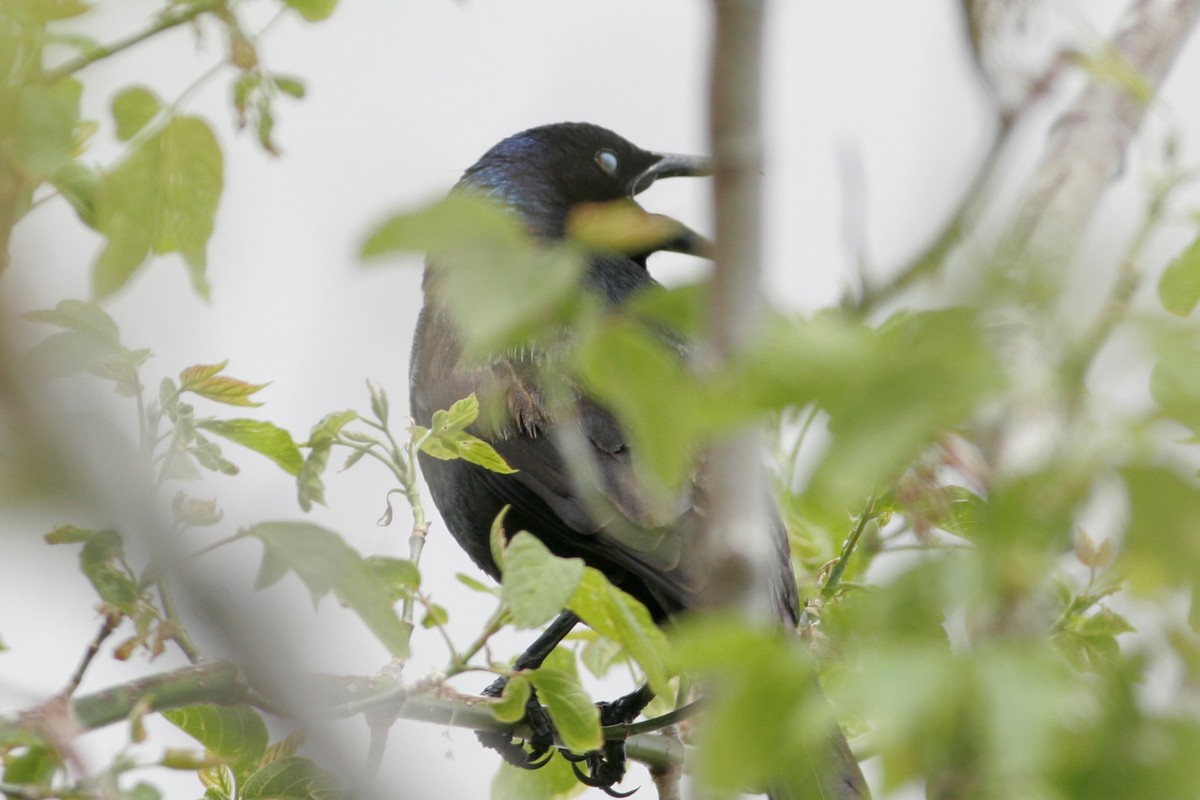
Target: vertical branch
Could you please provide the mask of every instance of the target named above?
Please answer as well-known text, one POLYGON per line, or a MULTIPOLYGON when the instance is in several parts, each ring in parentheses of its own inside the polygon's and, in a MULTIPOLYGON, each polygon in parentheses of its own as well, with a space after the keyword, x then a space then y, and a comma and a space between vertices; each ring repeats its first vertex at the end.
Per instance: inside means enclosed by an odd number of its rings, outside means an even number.
MULTIPOLYGON (((735 356, 748 339, 761 315, 761 178, 763 155, 761 124, 761 48, 765 3, 761 0, 714 0, 716 24, 711 80, 710 131, 715 167, 716 262, 711 291, 708 368, 718 370, 735 356)), ((747 430, 713 444, 707 455, 701 481, 708 498, 704 551, 710 577, 707 603, 720 607, 734 607, 768 616, 771 600, 766 591, 771 548, 765 504, 768 492, 757 435, 747 430)))
POLYGON ((1046 152, 1031 179, 1022 210, 1011 234, 1015 253, 1027 256, 1067 256, 1075 247, 1105 188, 1119 170, 1126 149, 1140 125, 1156 92, 1200 17, 1200 0, 1134 0, 1113 43, 1114 55, 1128 71, 1124 80, 1094 81, 1061 117, 1046 152))

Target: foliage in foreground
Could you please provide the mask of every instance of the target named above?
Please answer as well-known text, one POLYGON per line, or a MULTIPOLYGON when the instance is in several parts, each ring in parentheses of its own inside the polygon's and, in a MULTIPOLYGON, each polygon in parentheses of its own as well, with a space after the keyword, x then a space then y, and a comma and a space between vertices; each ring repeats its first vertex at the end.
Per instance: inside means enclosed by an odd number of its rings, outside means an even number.
MULTIPOLYGON (((146 375, 149 350, 123 342, 116 322, 98 305, 161 254, 182 255, 198 294, 207 296, 203 256, 223 182, 223 159, 209 123, 137 86, 114 97, 112 125, 127 152, 104 171, 83 163, 93 123, 80 119, 78 70, 112 50, 84 39, 56 37, 54 22, 87 10, 74 0, 9 0, 0 37, 0 241, 30 207, 57 193, 106 241, 92 268, 94 301, 68 300, 25 317, 53 330, 24 360, 43 381, 86 371, 112 387, 138 410, 131 439, 149 484, 172 501, 152 558, 132 558, 134 533, 69 519, 45 536, 51 544, 74 547, 102 611, 97 647, 116 635, 117 658, 151 658, 176 645, 197 665, 87 697, 74 697, 93 650, 56 698, 0 719, 1 791, 13 798, 104 795, 149 800, 159 793, 121 753, 100 774, 84 778, 69 767, 73 733, 62 734, 68 702, 81 729, 128 720, 131 743, 144 739, 143 717, 159 713, 198 742, 195 751, 163 751, 159 765, 196 772, 206 798, 333 798, 352 788, 304 754, 302 730, 271 744, 263 717, 277 707, 263 686, 248 686, 233 665, 210 664, 179 618, 173 587, 190 561, 239 539, 255 538, 264 548, 256 585, 264 590, 293 573, 317 599, 333 593, 397 661, 370 677, 315 678, 314 710, 332 716, 413 713, 452 677, 470 670, 511 676, 506 694, 466 721, 478 728, 516 723, 534 687, 570 749, 593 750, 605 734, 579 675, 627 665, 657 691, 657 715, 688 699, 679 676, 699 678, 715 698, 693 732, 695 774, 719 796, 790 777, 779 770, 799 769, 826 713, 811 691, 815 674, 832 694, 839 717, 882 762, 886 790, 923 778, 938 796, 1190 798, 1200 793, 1198 716, 1200 499, 1192 462, 1200 421, 1200 338, 1192 315, 1200 297, 1200 244, 1186 249, 1157 280, 1159 308, 1132 309, 1146 244, 1188 176, 1168 147, 1140 235, 1121 262, 1110 299, 1084 326, 1062 312, 1058 262, 995 259, 974 264, 976 292, 910 307, 878 307, 865 299, 807 318, 776 314, 726 373, 697 375, 647 332, 664 323, 698 334, 706 312, 704 284, 663 291, 621 314, 605 314, 572 292, 589 235, 540 251, 490 209, 456 202, 394 217, 366 239, 364 256, 429 249, 449 264, 450 299, 479 348, 546 340, 568 322, 579 334, 560 356, 576 380, 618 412, 645 457, 645 478, 669 488, 682 479, 705 440, 768 416, 776 425, 775 479, 807 605, 799 639, 720 620, 694 620, 664 635, 636 603, 580 562, 555 559, 531 535, 493 536, 504 576, 498 589, 461 575, 494 609, 467 648, 450 648, 441 674, 399 681, 415 625, 449 631, 456 614, 429 601, 419 563, 426 521, 415 483, 415 452, 507 468, 471 431, 479 406, 471 397, 438 414, 430 430, 398 426, 384 391, 371 387, 368 411, 335 410, 300 438, 252 412, 263 385, 229 376, 226 363, 186 366, 168 375, 146 375), (364 556, 338 533, 307 521, 226 520, 218 504, 186 489, 207 472, 233 475, 244 449, 269 460, 293 481, 302 511, 323 502, 329 464, 373 462, 388 470, 413 513, 409 559, 364 556), (514 674, 488 643, 505 626, 535 630, 567 606, 591 626, 537 672, 514 674), (1114 343, 1136 345, 1147 374, 1144 405, 1131 411, 1109 400, 1114 374, 1103 358, 1114 343), (53 40, 79 51, 64 67, 43 68, 42 48, 53 40), (1149 683, 1165 663, 1179 675, 1169 686, 1149 683), (474 314, 480 291, 500 316, 474 314)), ((304 94, 300 82, 259 68, 256 37, 238 23, 236 3, 170 3, 157 25, 174 26, 201 19, 228 38, 235 115, 273 152, 274 101, 304 94)), ((545 771, 501 770, 492 789, 499 797, 549 797, 571 791, 576 782, 558 757, 545 771)), ((282 5, 311 19, 326 16, 334 3, 293 0, 282 5)))

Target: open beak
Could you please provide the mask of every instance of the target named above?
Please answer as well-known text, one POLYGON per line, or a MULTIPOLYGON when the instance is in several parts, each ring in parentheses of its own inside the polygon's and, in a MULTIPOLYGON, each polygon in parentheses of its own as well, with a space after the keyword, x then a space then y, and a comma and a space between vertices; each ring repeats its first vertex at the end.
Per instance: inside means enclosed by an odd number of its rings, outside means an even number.
POLYGON ((657 154, 659 159, 630 183, 630 197, 635 196, 648 188, 659 178, 686 176, 705 176, 713 174, 713 163, 711 158, 676 154, 657 154))

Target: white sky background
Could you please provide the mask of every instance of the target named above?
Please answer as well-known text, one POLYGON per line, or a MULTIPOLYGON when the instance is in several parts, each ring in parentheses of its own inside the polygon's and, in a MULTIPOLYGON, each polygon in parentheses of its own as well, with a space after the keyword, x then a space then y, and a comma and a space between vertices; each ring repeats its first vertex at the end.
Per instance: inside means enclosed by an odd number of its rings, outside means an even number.
MULTIPOLYGON (((128 346, 154 348, 142 378, 149 386, 189 365, 230 359, 229 374, 254 382, 273 381, 255 414, 288 428, 300 440, 324 413, 367 406, 365 378, 388 389, 395 417, 406 410, 408 352, 419 302, 420 260, 364 270, 354 256, 366 230, 388 213, 438 198, 489 145, 526 127, 565 119, 606 125, 647 149, 704 153, 709 5, 701 0, 515 0, 346 2, 328 22, 312 26, 289 16, 270 33, 260 51, 268 69, 303 77, 310 95, 276 105, 280 160, 262 154, 250 133, 235 134, 228 105, 232 69, 205 84, 184 108, 212 120, 226 156, 226 187, 209 252, 212 305, 196 299, 174 257, 153 262, 109 307, 128 346)), ((953 0, 843 0, 837 4, 779 0, 771 10, 767 76, 767 284, 772 303, 809 312, 836 302, 851 273, 842 240, 839 151, 856 151, 866 169, 866 245, 879 270, 900 264, 926 242, 955 203, 990 135, 988 103, 970 66, 953 0)), ((91 590, 77 571, 74 548, 47 548, 37 536, 57 523, 105 524, 79 509, 1 508, 0 635, 12 650, 0 655, 0 709, 24 707, 62 686, 97 627, 91 590)), ((260 546, 243 542, 208 559, 231 606, 269 615, 270 652, 302 669, 372 674, 387 658, 351 614, 327 599, 315 621, 305 594, 293 577, 265 593, 249 594, 260 546)), ((6 315, 86 296, 99 240, 58 200, 34 211, 15 230, 12 267, 0 282, 6 315)), ((106 123, 91 157, 109 165, 116 153, 107 107, 114 90, 141 81, 170 101, 223 55, 223 40, 178 30, 83 72, 85 116, 106 123)), ((421 797, 484 797, 495 766, 467 733, 403 722, 395 728, 383 777, 421 797)), ((391 529, 375 527, 389 485, 382 471, 365 462, 346 475, 327 475, 328 507, 306 517, 338 531, 360 552, 407 555, 407 517, 402 506, 391 529)), ((183 487, 196 497, 218 496, 227 516, 221 527, 189 534, 196 546, 260 520, 301 518, 291 480, 260 457, 227 445, 225 454, 244 468, 242 476, 183 487)), ((452 632, 461 646, 473 638, 490 607, 452 578, 456 572, 478 573, 439 524, 435 524, 421 565, 426 587, 453 613, 452 632)), ((710 231, 706 180, 663 181, 643 196, 642 205, 710 231)), ((1124 189, 1102 207, 1094 256, 1117 252, 1136 221, 1138 160, 1135 152, 1124 189)), ((110 2, 79 21, 78 28, 105 42, 149 19, 159 2, 110 2)), ((1166 86, 1166 102, 1191 132, 1184 153, 1197 153, 1194 93, 1200 60, 1193 44, 1166 86)), ((435 635, 418 630, 410 680, 446 663, 446 652, 435 635)), ((130 668, 101 655, 81 689, 86 694, 130 677, 130 668)), ((696 273, 702 263, 667 254, 650 265, 665 280, 696 273)), ((1079 2, 1101 31, 1110 31, 1119 0, 1079 2)), ((364 725, 359 720, 339 730, 352 765, 365 753, 364 725)), ((76 408, 101 403, 131 422, 134 412, 109 398, 79 394, 76 408)), ((1033 125, 1027 154, 1013 160, 1014 187, 1045 132, 1033 125)), ((1188 235, 1185 229, 1162 239, 1164 257, 1188 235)), ((488 682, 477 674, 456 684, 473 692, 488 682)), ((198 401, 197 413, 244 414, 198 401)), ((201 794, 190 778, 168 796, 201 794)), ((1091 283, 1103 292, 1112 276, 1108 271, 1091 283)), ((152 736, 148 754, 167 741, 152 736)), ((275 5, 263 2, 261 24, 275 5)), ((513 653, 527 640, 509 639, 513 653)))

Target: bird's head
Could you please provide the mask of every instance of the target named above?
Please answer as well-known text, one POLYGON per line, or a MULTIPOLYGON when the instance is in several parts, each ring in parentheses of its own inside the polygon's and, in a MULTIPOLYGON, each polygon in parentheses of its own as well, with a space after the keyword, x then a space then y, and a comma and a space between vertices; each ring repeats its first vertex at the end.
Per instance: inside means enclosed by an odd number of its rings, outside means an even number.
POLYGON ((514 135, 494 146, 463 175, 460 186, 492 197, 520 214, 532 232, 537 235, 556 238, 562 235, 570 210, 578 205, 630 198, 646 189, 659 178, 708 175, 712 173, 711 161, 706 158, 659 153, 643 150, 622 137, 600 126, 586 123, 558 123, 530 129, 514 135))

